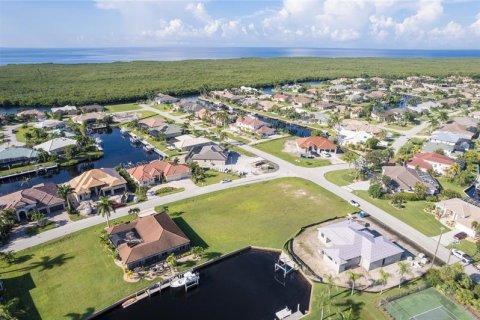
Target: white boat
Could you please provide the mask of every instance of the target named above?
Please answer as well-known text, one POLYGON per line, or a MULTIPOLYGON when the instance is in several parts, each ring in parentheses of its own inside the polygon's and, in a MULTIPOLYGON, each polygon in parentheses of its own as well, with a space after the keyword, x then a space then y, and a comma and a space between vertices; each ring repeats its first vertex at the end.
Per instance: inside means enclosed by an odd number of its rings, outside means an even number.
POLYGON ((97 149, 97 150, 102 151, 103 151, 103 149, 101 145, 99 144, 96 145, 97 149))
POLYGON ((126 134, 130 132, 129 131, 123 128, 121 128, 120 131, 122 134, 126 134))
POLYGON ((96 144, 100 144, 99 145, 103 143, 102 139, 98 137, 96 137, 95 140, 96 144))
POLYGON ((132 143, 138 143, 140 140, 136 137, 131 137, 130 140, 132 143))
POLYGON ((153 149, 154 148, 150 145, 145 145, 144 148, 145 151, 152 151, 153 149))
POLYGON ((182 287, 186 285, 198 282, 199 278, 199 274, 189 271, 188 271, 183 274, 173 279, 171 283, 171 287, 174 288, 182 287))

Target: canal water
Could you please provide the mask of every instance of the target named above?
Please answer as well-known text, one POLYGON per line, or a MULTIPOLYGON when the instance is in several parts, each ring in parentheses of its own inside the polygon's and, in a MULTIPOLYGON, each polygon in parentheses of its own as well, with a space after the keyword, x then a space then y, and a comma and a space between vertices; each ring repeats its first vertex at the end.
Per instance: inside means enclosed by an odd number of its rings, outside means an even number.
POLYGON ((78 175, 84 171, 94 168, 112 168, 121 164, 126 164, 130 162, 134 164, 143 161, 151 161, 159 158, 158 154, 151 152, 146 152, 141 145, 135 145, 131 144, 128 136, 123 136, 118 128, 113 128, 93 135, 93 138, 99 137, 103 142, 104 156, 97 160, 87 163, 82 163, 73 167, 51 170, 47 174, 39 176, 24 176, 10 180, 2 180, 0 183, 0 195, 2 195, 17 191, 21 189, 29 188, 40 183, 52 182, 58 184, 65 183, 78 175))
POLYGON ((167 289, 150 297, 142 300, 124 309, 121 305, 93 319, 100 320, 121 320, 140 319, 144 320, 173 319, 177 320, 198 319, 227 319, 231 320, 260 319, 271 320, 275 318, 275 313, 288 306, 291 310, 296 311, 298 306, 304 314, 309 307, 311 285, 302 275, 296 272, 291 272, 284 280, 283 273, 274 273, 274 265, 278 258, 278 253, 255 250, 249 250, 199 270, 200 282, 199 286, 185 292, 184 288, 178 289, 167 289))

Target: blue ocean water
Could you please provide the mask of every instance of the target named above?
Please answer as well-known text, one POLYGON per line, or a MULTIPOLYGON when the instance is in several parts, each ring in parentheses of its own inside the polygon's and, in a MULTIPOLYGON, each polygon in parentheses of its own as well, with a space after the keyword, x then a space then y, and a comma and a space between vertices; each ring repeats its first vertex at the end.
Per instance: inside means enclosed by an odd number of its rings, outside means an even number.
POLYGON ((267 47, 203 47, 199 48, 187 47, 163 47, 151 48, 139 47, 137 48, 62 48, 34 49, 0 48, 0 65, 35 63, 63 63, 68 64, 91 63, 105 63, 119 61, 147 60, 152 61, 173 61, 195 59, 219 59, 255 57, 260 58, 283 57, 326 57, 330 58, 345 57, 374 57, 397 58, 480 58, 480 50, 425 50, 349 49, 307 48, 267 47))

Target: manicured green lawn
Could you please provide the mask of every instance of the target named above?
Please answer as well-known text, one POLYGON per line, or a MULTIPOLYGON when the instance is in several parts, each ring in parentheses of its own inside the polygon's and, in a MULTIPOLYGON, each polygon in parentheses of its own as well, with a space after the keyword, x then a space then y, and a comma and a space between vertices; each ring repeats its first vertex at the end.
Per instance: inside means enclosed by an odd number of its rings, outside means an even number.
POLYGON ((241 137, 240 136, 229 133, 227 133, 227 137, 231 138, 232 139, 243 143, 246 144, 250 143, 250 141, 248 139, 241 137))
POLYGON ((28 171, 33 170, 39 167, 40 166, 47 167, 55 165, 55 162, 44 162, 46 163, 42 163, 31 165, 23 166, 5 170, 0 171, 0 176, 5 176, 11 174, 28 171))
POLYGON ((163 112, 170 112, 172 109, 172 105, 165 104, 162 104, 158 105, 152 105, 151 107, 163 112))
POLYGON ((257 144, 254 147, 258 149, 269 153, 293 164, 298 166, 307 167, 318 167, 323 166, 330 165, 330 161, 325 159, 307 159, 293 156, 287 153, 282 151, 284 147, 285 141, 295 139, 295 137, 286 137, 284 138, 278 139, 257 144))
POLYGON ((459 193, 463 196, 465 196, 466 195, 464 191, 467 188, 465 187, 459 186, 459 185, 452 182, 448 181, 448 179, 443 177, 444 178, 437 178, 437 180, 440 184, 442 188, 443 189, 447 189, 455 191, 459 193))
MULTIPOLYGON (((395 287, 390 290, 386 291, 381 295, 377 293, 355 292, 353 296, 350 296, 350 290, 345 288, 333 288, 331 292, 331 298, 328 305, 330 307, 330 311, 324 311, 324 319, 341 319, 339 313, 347 310, 351 307, 353 311, 353 319, 373 319, 378 320, 383 319, 387 319, 377 306, 381 300, 392 296, 396 296, 413 290, 416 288, 424 285, 424 279, 420 279, 412 283, 404 284, 401 288, 395 287), (333 316, 329 315, 337 314, 333 316)), ((328 287, 324 284, 315 283, 313 287, 312 304, 312 311, 303 319, 308 320, 316 320, 320 319, 321 313, 318 298, 322 292, 328 292, 328 287)))
POLYGON ((221 172, 213 170, 209 169, 211 170, 207 170, 205 174, 206 178, 204 181, 202 181, 195 183, 196 185, 201 186, 205 186, 218 183, 225 179, 229 179, 234 180, 241 178, 239 176, 234 174, 221 172))
POLYGON ((389 124, 385 126, 386 128, 395 129, 393 130, 407 131, 411 129, 416 125, 412 124, 408 124, 407 126, 402 126, 394 124, 389 124))
POLYGON ((152 111, 146 110, 141 110, 143 111, 139 111, 137 112, 141 114, 141 119, 148 118, 156 115, 156 113, 152 111))
POLYGON ((38 234, 52 229, 56 227, 56 223, 49 221, 48 223, 41 227, 36 225, 31 227, 29 227, 26 229, 26 233, 30 236, 38 234))
POLYGON ((168 195, 185 191, 185 188, 182 187, 178 188, 169 187, 165 187, 157 190, 156 190, 155 194, 158 196, 164 196, 168 195))
POLYGON ((106 106, 107 111, 114 112, 121 112, 137 110, 141 109, 141 107, 137 104, 131 103, 127 103, 129 104, 122 104, 110 105, 106 106))
POLYGON ((325 174, 325 178, 329 181, 339 186, 345 186, 350 184, 354 182, 354 176, 355 170, 353 169, 346 169, 342 170, 332 171, 325 174))
MULTIPOLYGON (((190 238, 193 245, 201 245, 207 248, 206 256, 215 256, 220 253, 226 253, 250 245, 279 248, 303 226, 337 216, 344 216, 355 209, 330 192, 302 179, 289 178, 270 181, 244 186, 189 199, 169 205, 169 213, 190 238)), ((26 319, 80 319, 102 308, 149 284, 145 281, 134 284, 123 282, 121 269, 115 265, 98 239, 105 223, 17 253, 20 261, 11 266, 0 263, 0 275, 4 282, 9 296, 19 296, 22 306, 29 306, 29 313, 26 319)))
POLYGON ((390 204, 390 200, 378 199, 371 198, 366 191, 354 191, 355 194, 375 205, 395 217, 428 236, 440 235, 440 227, 444 227, 433 215, 423 211, 428 205, 428 203, 424 201, 410 201, 406 203, 404 208, 400 209, 395 208, 390 204))
POLYGON ((33 128, 31 127, 22 128, 24 127, 18 127, 16 132, 15 135, 18 142, 22 142, 25 143, 26 141, 25 135, 28 131, 28 133, 33 133, 33 128))

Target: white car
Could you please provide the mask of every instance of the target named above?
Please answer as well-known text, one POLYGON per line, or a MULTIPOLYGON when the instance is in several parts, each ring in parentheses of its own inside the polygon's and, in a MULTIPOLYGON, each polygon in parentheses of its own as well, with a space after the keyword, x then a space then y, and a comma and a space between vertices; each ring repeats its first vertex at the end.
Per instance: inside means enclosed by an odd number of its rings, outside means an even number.
POLYGON ((352 206, 359 207, 360 207, 360 204, 354 200, 350 200, 349 202, 352 206))
POLYGON ((225 179, 221 180, 221 183, 227 183, 232 182, 232 179, 225 179))
POLYGON ((455 256, 460 259, 461 263, 465 265, 471 264, 473 261, 473 259, 467 254, 462 251, 455 249, 451 249, 451 253, 455 256))

